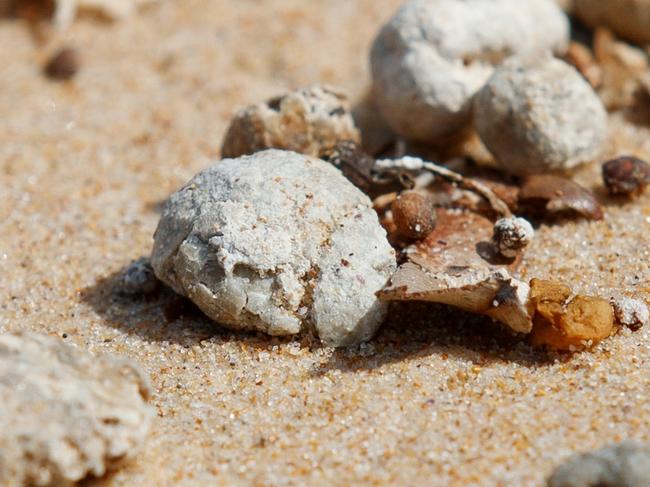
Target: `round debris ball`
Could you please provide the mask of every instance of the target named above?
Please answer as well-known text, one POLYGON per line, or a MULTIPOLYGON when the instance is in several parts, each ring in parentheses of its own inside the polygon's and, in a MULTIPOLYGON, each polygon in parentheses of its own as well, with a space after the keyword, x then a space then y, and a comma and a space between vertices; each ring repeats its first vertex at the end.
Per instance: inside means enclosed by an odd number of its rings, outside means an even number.
POLYGON ((220 161, 197 175, 186 185, 170 197, 155 233, 152 265, 157 276, 179 293, 188 297, 212 319, 233 329, 259 330, 274 335, 292 335, 313 327, 324 344, 335 346, 351 345, 370 339, 382 321, 387 307, 375 297, 375 292, 382 288, 396 267, 395 256, 368 198, 329 163, 293 152, 269 150, 248 156, 220 161))
POLYGON ((540 61, 524 63, 519 60, 508 61, 497 70, 477 96, 475 102, 475 125, 479 135, 503 170, 518 175, 524 175, 571 169, 598 156, 607 137, 607 113, 600 99, 591 87, 575 69, 563 61, 545 55, 540 61))
POLYGON ((332 87, 316 85, 271 99, 265 102, 247 107, 239 111, 232 120, 224 138, 222 152, 223 158, 233 158, 271 148, 289 150, 318 157, 341 141, 348 140, 360 143, 360 135, 351 114, 349 102, 347 96, 332 87))

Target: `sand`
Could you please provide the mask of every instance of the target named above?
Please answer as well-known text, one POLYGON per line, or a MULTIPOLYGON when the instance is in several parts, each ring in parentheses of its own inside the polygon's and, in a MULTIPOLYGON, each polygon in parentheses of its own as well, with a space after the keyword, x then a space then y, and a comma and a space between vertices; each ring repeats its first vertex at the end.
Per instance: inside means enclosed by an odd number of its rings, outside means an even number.
MULTIPOLYGON (((138 361, 152 377, 157 415, 149 441, 137 457, 106 478, 88 481, 86 485, 322 485, 541 486, 553 467, 571 454, 629 438, 650 441, 650 330, 624 331, 590 351, 568 356, 537 351, 483 319, 428 305, 397 306, 377 338, 359 349, 341 352, 322 347, 311 338, 281 339, 225 331, 169 292, 134 300, 116 294, 115 277, 131 260, 149 253, 161 205, 167 195, 216 158, 228 120, 238 107, 313 82, 330 82, 360 98, 368 87, 367 50, 375 30, 399 4, 399 0, 266 0, 162 1, 126 21, 111 24, 85 17, 44 45, 20 22, 0 20, 0 330, 30 329, 64 337, 66 341, 93 352, 124 354, 138 361), (71 84, 48 82, 39 70, 48 53, 63 42, 77 46, 83 59, 82 70, 71 84)), ((605 293, 621 289, 647 294, 650 290, 649 248, 650 198, 650 193, 630 205, 608 200, 605 220, 542 227, 524 263, 524 275, 560 279, 583 291, 605 293)), ((650 129, 631 125, 622 113, 611 119, 616 138, 607 153, 629 152, 650 159, 650 129)), ((597 189, 600 169, 594 165, 581 171, 577 179, 597 189)))

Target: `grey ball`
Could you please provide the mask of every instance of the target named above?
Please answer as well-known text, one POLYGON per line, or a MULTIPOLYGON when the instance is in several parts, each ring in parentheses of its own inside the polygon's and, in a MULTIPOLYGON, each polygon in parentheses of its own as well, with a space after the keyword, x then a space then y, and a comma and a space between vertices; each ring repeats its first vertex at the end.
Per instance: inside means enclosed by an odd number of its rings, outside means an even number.
POLYGON ((590 86, 575 69, 563 61, 547 56, 535 62, 526 62, 516 59, 508 61, 497 70, 475 98, 475 126, 481 139, 503 169, 514 174, 521 175, 571 169, 598 156, 607 137, 607 113, 600 99, 590 86))

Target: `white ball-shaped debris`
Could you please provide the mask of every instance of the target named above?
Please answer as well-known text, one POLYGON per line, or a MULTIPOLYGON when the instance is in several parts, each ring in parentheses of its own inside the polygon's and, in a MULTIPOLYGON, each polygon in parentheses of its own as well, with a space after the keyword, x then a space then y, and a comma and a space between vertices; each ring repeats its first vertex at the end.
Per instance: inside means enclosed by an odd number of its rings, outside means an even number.
POLYGON ((395 132, 409 139, 429 143, 454 134, 470 123, 472 98, 493 72, 495 66, 512 56, 535 57, 537 53, 549 50, 564 52, 568 46, 569 24, 566 16, 553 0, 408 0, 381 31, 374 43, 371 54, 371 61, 375 99, 382 115, 395 132))
POLYGON ((522 175, 558 170, 567 170, 598 156, 607 137, 607 113, 600 99, 588 83, 574 68, 562 61, 548 56, 534 62, 508 61, 499 67, 475 99, 475 125, 479 136, 503 169, 513 174, 522 175))
POLYGON ((289 150, 317 157, 340 142, 348 140, 360 142, 360 135, 351 114, 349 101, 346 95, 331 87, 314 85, 240 110, 233 119, 225 135, 222 147, 222 157, 233 158, 271 148, 289 150))
POLYGON ((578 18, 590 27, 595 28, 599 26, 604 26, 608 27, 624 38, 640 44, 650 43, 650 0, 574 0, 574 12, 578 18))
POLYGON ((54 337, 32 333, 0 334, 0 485, 9 487, 26 485, 47 486, 62 486, 78 481, 89 475, 102 476, 111 467, 134 454, 146 438, 154 413, 146 403, 149 395, 148 380, 137 366, 127 360, 92 355, 67 344, 54 337))
POLYGON ((395 256, 368 198, 331 165, 321 160, 292 152, 268 150, 244 157, 220 161, 197 175, 186 185, 170 197, 156 231, 152 260, 156 275, 175 290, 191 299, 211 318, 234 329, 255 329, 274 335, 291 335, 313 327, 325 344, 336 346, 350 345, 370 338, 382 322, 386 308, 374 295, 382 287, 396 268, 395 256))
POLYGON ((496 245, 497 249, 501 255, 511 258, 515 257, 532 242, 534 235, 534 230, 532 226, 526 219, 519 217, 508 217, 499 219, 494 225, 494 231, 493 240, 496 245))

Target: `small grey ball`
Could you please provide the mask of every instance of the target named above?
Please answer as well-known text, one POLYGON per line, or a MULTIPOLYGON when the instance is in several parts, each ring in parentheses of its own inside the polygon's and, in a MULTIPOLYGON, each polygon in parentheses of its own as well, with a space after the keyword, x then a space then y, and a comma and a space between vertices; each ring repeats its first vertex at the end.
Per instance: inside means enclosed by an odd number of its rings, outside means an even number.
POLYGON ((559 170, 567 170, 597 157, 607 137, 607 113, 600 99, 590 86, 575 69, 563 61, 547 56, 535 62, 527 62, 517 59, 510 60, 499 67, 475 98, 475 126, 481 139, 504 170, 517 175, 524 175, 559 170))

